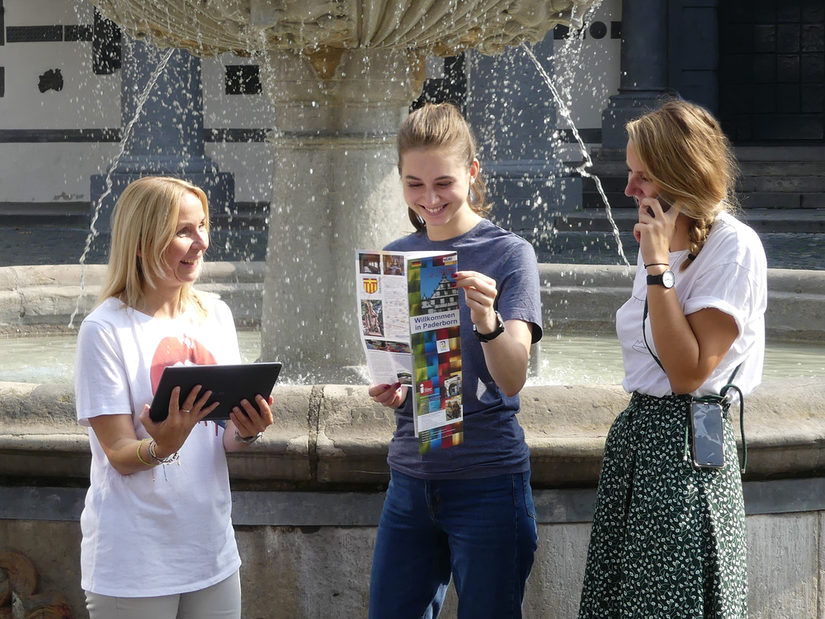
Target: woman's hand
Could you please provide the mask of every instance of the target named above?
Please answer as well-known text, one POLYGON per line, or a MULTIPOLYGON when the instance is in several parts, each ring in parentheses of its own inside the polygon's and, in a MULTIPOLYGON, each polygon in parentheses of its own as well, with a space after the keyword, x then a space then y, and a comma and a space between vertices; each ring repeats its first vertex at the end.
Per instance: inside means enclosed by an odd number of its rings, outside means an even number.
POLYGON ((244 438, 254 437, 263 432, 275 422, 271 409, 274 400, 271 394, 267 399, 259 394, 255 398, 255 406, 246 399, 242 400, 239 406, 235 406, 230 412, 230 421, 225 428, 224 437, 224 447, 226 451, 236 451, 251 444, 236 440, 235 435, 236 430, 239 437, 244 438))
MULTIPOLYGON (((492 378, 505 395, 514 396, 520 391, 526 381, 530 348, 532 341, 532 326, 523 321, 511 319, 506 321, 504 332, 482 345, 485 362, 492 378)), ((457 271, 454 276, 457 287, 463 289, 466 303, 470 311, 471 320, 480 334, 489 334, 495 331, 498 325, 495 309, 495 300, 498 294, 497 285, 495 280, 481 273, 473 271, 457 271)))
POLYGON ((494 302, 498 293, 495 280, 481 273, 473 271, 457 271, 454 275, 455 285, 464 291, 466 304, 470 310, 471 320, 480 333, 490 333, 494 331, 497 325, 497 319, 495 315, 494 302))
POLYGON ((665 265, 669 263, 669 254, 676 228, 676 223, 680 210, 678 203, 673 205, 667 212, 663 211, 661 203, 656 198, 646 197, 638 201, 638 222, 634 227, 634 236, 639 243, 644 264, 661 263, 665 265))
POLYGON ((188 437, 195 425, 218 406, 218 402, 207 404, 213 392, 208 390, 201 394, 202 386, 197 384, 188 394, 182 405, 178 405, 180 390, 180 386, 173 388, 170 397, 167 417, 159 422, 154 422, 149 415, 150 406, 146 405, 139 418, 144 427, 156 443, 155 452, 159 458, 169 457, 180 449, 188 437))
POLYGON ((385 384, 372 385, 369 389, 369 394, 373 401, 393 409, 400 407, 403 403, 406 397, 406 393, 407 387, 398 382, 391 385, 385 384))

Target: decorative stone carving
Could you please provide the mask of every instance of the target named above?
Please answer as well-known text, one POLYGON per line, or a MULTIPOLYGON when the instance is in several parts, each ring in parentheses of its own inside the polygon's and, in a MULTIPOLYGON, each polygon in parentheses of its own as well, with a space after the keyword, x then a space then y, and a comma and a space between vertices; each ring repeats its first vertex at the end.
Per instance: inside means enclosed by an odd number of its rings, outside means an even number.
POLYGON ((540 41, 554 24, 579 25, 581 16, 593 0, 216 0, 95 0, 102 13, 136 38, 151 37, 156 45, 183 48, 197 55, 216 55, 229 51, 243 55, 274 50, 312 51, 321 48, 389 48, 413 50, 447 57, 472 47, 489 54, 500 53, 506 46, 540 41))

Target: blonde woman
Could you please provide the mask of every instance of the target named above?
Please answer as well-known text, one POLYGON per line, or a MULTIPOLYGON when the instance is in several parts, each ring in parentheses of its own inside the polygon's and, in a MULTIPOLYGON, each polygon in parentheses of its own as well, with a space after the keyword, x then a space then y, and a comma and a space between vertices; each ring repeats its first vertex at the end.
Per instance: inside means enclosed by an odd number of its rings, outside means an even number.
POLYGON ((693 430, 693 401, 719 395, 732 378, 745 396, 760 383, 764 354, 764 316, 767 294, 765 253, 755 232, 731 215, 736 167, 729 143, 716 120, 702 107, 676 99, 628 124, 627 153, 628 180, 625 193, 637 201, 639 218, 633 230, 640 247, 637 270, 631 297, 616 313, 617 333, 622 347, 625 371, 623 386, 632 395, 628 408, 617 417, 607 437, 582 595, 579 617, 714 618, 745 618, 747 614, 747 577, 745 523, 740 470, 732 425, 722 410, 719 432, 724 443, 724 459, 715 463, 701 459, 693 430))
POLYGON ((97 306, 84 320, 79 331, 74 374, 78 423, 88 427, 92 457, 90 484, 82 514, 81 579, 91 619, 240 617, 241 603, 239 572, 240 561, 230 517, 231 500, 225 451, 239 450, 252 443, 273 420, 269 400, 261 396, 234 407, 226 427, 202 420, 214 407, 209 392, 195 386, 179 408, 179 388, 174 388, 165 421, 154 423, 147 412, 164 367, 179 364, 240 363, 238 343, 231 312, 223 302, 193 289, 209 244, 209 208, 203 190, 176 178, 145 177, 130 184, 119 199, 113 221, 111 250, 106 280, 97 306))

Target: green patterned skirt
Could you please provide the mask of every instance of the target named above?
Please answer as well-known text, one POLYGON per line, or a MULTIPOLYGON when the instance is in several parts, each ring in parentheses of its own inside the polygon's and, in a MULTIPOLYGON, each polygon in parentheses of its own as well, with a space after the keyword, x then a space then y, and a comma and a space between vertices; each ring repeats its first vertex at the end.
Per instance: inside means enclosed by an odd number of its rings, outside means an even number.
POLYGON ((607 436, 579 612, 579 619, 594 617, 660 619, 747 618, 747 595, 746 533, 741 479, 734 436, 730 423, 725 423, 725 464, 723 469, 698 469, 693 466, 687 431, 691 397, 682 395, 660 398, 634 393, 626 410, 618 416, 607 436))

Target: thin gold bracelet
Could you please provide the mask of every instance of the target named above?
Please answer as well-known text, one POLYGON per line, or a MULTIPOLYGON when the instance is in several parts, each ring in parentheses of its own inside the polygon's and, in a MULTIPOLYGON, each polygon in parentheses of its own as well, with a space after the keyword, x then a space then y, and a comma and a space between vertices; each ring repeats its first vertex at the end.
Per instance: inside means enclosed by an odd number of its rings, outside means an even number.
POLYGON ((138 442, 137 451, 137 456, 140 462, 145 465, 151 467, 156 465, 146 461, 142 457, 140 452, 143 444, 150 439, 143 439, 138 442))

